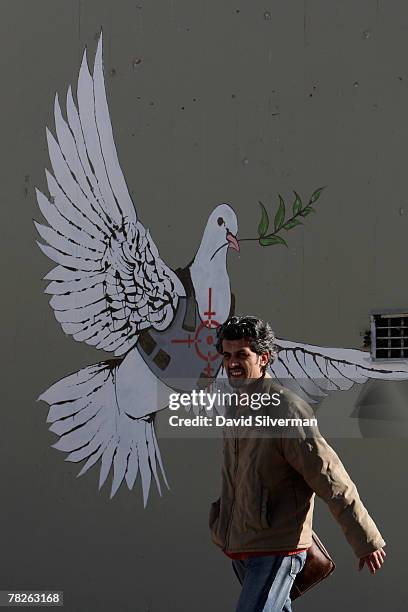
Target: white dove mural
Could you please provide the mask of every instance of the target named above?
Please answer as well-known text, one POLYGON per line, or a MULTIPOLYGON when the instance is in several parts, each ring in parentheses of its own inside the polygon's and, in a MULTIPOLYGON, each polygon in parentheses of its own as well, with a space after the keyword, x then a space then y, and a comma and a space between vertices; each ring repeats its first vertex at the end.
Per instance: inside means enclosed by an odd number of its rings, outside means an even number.
MULTIPOLYGON (((113 469, 110 497, 114 496, 123 480, 131 490, 139 472, 145 507, 153 477, 161 495, 161 478, 168 485, 154 429, 154 414, 168 406, 165 400, 182 378, 184 391, 220 377, 221 358, 214 349, 217 326, 235 311, 227 269, 228 248, 239 250, 237 217, 228 203, 217 206, 209 217, 197 252, 189 265, 174 271, 163 262, 149 232, 139 220, 118 160, 106 97, 103 67, 101 33, 91 76, 85 50, 79 74, 76 104, 70 87, 67 92, 65 120, 57 96, 54 109, 56 138, 47 130, 48 149, 53 173, 45 172, 50 198, 37 190, 38 205, 49 225, 35 224, 45 244, 38 243, 44 254, 57 264, 45 277, 49 283, 44 292, 52 295, 50 304, 65 333, 80 341, 112 353, 115 357, 83 369, 55 383, 38 398, 50 405, 47 421, 59 439, 54 447, 69 454, 65 459, 74 462, 85 461, 78 476, 100 461, 100 488, 113 469)), ((367 353, 350 349, 331 349, 278 340, 279 358, 271 368, 271 373, 313 403, 320 401, 333 389, 347 389, 370 378, 408 378, 408 366, 380 366, 372 364, 367 353)))

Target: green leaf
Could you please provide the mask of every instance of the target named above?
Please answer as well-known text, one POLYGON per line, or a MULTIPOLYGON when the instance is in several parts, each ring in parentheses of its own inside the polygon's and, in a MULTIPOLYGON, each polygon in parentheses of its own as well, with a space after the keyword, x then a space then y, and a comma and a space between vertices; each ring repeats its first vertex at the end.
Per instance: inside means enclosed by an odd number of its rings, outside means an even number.
POLYGON ((283 226, 282 225, 283 229, 289 230, 298 225, 302 225, 302 223, 300 220, 296 219, 293 219, 289 221, 284 225, 283 226))
POLYGON ((268 246, 276 244, 282 244, 286 246, 288 246, 285 240, 279 236, 269 235, 270 236, 261 237, 259 240, 261 246, 268 246))
POLYGON ((315 213, 316 212, 314 208, 310 206, 307 206, 300 214, 304 217, 305 217, 311 213, 315 213))
POLYGON ((310 199, 310 203, 312 203, 316 202, 319 198, 321 194, 321 193, 325 187, 321 187, 323 188, 319 188, 314 191, 310 199))
POLYGON ((267 232, 269 224, 269 219, 268 214, 263 203, 259 201, 259 203, 261 207, 261 218, 260 222, 258 226, 258 233, 260 237, 264 236, 267 232))
POLYGON ((278 210, 275 216, 274 223, 275 232, 279 230, 281 227, 284 221, 285 217, 285 206, 284 201, 281 195, 279 195, 279 198, 280 202, 278 210))
POLYGON ((293 204, 293 215, 296 216, 300 211, 302 207, 302 202, 300 197, 296 191, 294 191, 295 196, 295 200, 293 204))

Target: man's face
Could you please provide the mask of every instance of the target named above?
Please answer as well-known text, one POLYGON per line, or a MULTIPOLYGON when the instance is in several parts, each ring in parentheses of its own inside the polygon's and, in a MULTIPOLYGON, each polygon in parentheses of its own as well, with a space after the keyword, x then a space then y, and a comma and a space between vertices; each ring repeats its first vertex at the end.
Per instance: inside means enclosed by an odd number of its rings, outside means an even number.
POLYGON ((223 364, 225 369, 231 386, 236 387, 241 387, 251 381, 248 379, 256 379, 261 377, 263 373, 263 367, 267 364, 269 355, 266 351, 263 355, 259 355, 251 350, 249 340, 244 338, 239 340, 223 340, 223 364))

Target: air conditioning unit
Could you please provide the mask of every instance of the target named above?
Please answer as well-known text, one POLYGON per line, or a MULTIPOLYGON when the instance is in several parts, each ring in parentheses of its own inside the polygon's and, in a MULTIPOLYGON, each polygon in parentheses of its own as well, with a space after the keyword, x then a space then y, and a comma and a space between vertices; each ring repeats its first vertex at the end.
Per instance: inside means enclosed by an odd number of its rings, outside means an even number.
POLYGON ((408 359, 408 308, 403 310, 397 309, 372 311, 370 315, 371 319, 371 356, 373 360, 388 361, 404 361, 408 359))

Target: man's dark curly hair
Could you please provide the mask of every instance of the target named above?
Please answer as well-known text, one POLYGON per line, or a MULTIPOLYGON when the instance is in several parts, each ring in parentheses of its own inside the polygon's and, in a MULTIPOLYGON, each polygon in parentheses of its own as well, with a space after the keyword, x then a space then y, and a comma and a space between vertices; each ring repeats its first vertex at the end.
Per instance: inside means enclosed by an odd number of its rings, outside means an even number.
POLYGON ((219 353, 223 353, 222 343, 224 339, 231 340, 238 340, 244 338, 249 341, 249 345, 252 351, 260 355, 267 351, 269 352, 269 362, 265 365, 263 373, 265 373, 267 367, 275 361, 277 357, 277 350, 275 344, 275 336, 269 323, 262 320, 254 316, 244 315, 246 316, 233 316, 226 320, 217 330, 217 337, 216 348, 219 353))

